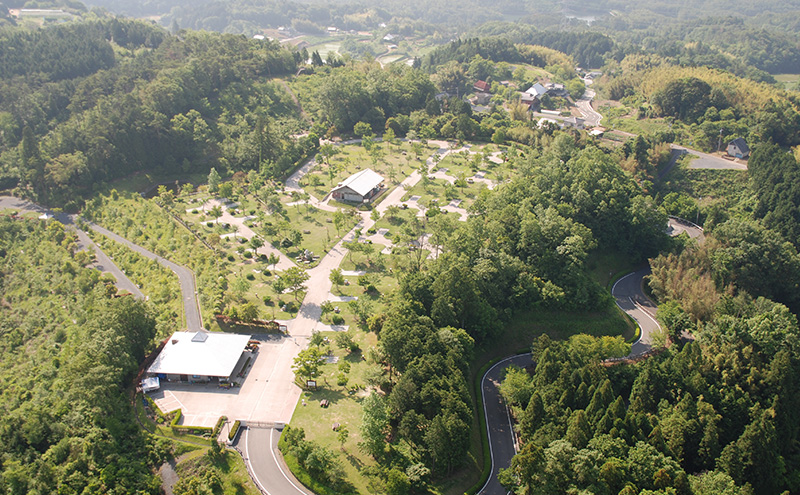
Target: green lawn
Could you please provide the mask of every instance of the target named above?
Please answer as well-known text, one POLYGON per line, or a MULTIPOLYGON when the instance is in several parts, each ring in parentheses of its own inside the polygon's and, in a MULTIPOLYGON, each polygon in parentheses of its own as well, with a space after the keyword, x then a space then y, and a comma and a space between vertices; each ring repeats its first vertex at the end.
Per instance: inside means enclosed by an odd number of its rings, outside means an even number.
MULTIPOLYGON (((347 388, 337 385, 338 364, 325 364, 322 368, 322 374, 318 381, 320 385, 317 391, 305 391, 293 414, 291 426, 305 429, 307 439, 318 443, 338 452, 348 480, 353 484, 359 493, 369 493, 366 484, 367 478, 359 473, 365 467, 374 465, 374 461, 368 456, 361 453, 358 448, 358 443, 361 439, 359 428, 361 421, 361 402, 368 393, 361 386, 365 386, 364 373, 370 366, 364 358, 367 349, 376 345, 377 339, 374 333, 355 331, 351 328, 351 333, 361 348, 360 352, 350 353, 331 343, 330 347, 339 360, 349 362, 351 367, 347 388), (349 429, 349 438, 342 448, 332 427, 335 422, 345 426, 349 429), (328 399, 330 406, 322 409, 319 404, 322 399, 328 399)), ((332 340, 335 338, 335 332, 326 332, 322 334, 332 340)))
POLYGON ((621 336, 629 341, 635 336, 636 325, 618 308, 612 302, 606 310, 594 312, 548 310, 535 308, 527 311, 518 313, 499 335, 480 351, 476 363, 483 363, 493 358, 510 355, 520 351, 528 350, 534 339, 544 333, 555 339, 564 339, 576 334, 583 333, 594 336, 621 336))
POLYGON ((363 146, 357 145, 340 146, 335 149, 339 152, 329 159, 329 164, 318 164, 301 182, 307 192, 320 199, 326 196, 334 186, 356 172, 369 168, 373 170, 384 177, 387 188, 391 188, 425 164, 425 161, 435 148, 434 146, 423 147, 422 153, 418 157, 414 154, 412 144, 405 142, 398 142, 394 144, 380 142, 373 145, 378 154, 371 154, 363 146))

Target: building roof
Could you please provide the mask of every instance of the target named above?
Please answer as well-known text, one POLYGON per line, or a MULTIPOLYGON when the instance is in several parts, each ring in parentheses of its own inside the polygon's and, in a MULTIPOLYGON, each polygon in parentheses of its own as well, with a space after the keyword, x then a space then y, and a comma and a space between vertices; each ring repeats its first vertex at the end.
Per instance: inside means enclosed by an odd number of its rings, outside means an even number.
POLYGON ((473 86, 477 91, 489 93, 491 89, 491 85, 487 82, 482 80, 478 80, 473 86))
POLYGON ((197 332, 175 332, 148 369, 148 373, 156 373, 185 375, 228 377, 233 374, 234 369, 251 337, 250 335, 232 334, 213 332, 201 331, 197 332))
POLYGON ((748 146, 746 142, 743 138, 740 137, 735 139, 729 143, 729 146, 732 145, 736 147, 743 153, 747 153, 750 151, 748 146))
POLYGON ((543 85, 539 83, 535 83, 534 85, 529 88, 526 92, 527 93, 537 97, 541 96, 547 93, 549 91, 543 85))
POLYGON ((352 175, 332 190, 335 191, 346 187, 352 190, 361 196, 365 196, 376 187, 378 187, 384 180, 382 176, 370 169, 366 169, 352 175))

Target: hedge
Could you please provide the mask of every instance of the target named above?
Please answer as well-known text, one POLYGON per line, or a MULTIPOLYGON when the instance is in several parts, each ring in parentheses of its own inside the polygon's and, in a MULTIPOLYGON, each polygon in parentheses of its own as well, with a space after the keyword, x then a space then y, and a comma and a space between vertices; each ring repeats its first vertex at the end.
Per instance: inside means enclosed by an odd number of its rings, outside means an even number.
POLYGON ((173 418, 170 423, 170 427, 174 433, 188 433, 198 435, 212 434, 214 428, 197 426, 180 425, 178 424, 182 417, 182 412, 180 408, 168 414, 174 414, 173 418))
POLYGON ((212 436, 216 439, 218 437, 221 430, 224 424, 227 420, 227 416, 221 416, 218 420, 213 430, 212 436))
POLYGON ((236 420, 233 424, 230 431, 229 430, 228 439, 231 441, 233 441, 237 434, 241 424, 240 420, 236 420))

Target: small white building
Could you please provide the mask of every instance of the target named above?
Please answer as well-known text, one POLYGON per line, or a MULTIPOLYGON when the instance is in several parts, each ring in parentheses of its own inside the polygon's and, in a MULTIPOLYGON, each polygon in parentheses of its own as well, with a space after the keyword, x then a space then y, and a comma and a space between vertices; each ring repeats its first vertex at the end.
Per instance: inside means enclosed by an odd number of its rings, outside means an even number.
POLYGON ((250 335, 215 332, 209 332, 203 330, 196 332, 175 332, 167 342, 162 350, 147 370, 148 375, 171 381, 196 382, 207 382, 212 380, 227 381, 233 375, 251 337, 250 335))
POLYGON ((337 200, 358 203, 369 203, 380 191, 383 186, 383 177, 370 169, 365 169, 351 176, 347 179, 336 186, 331 192, 331 197, 337 200))
POLYGON ((535 98, 540 98, 548 93, 548 89, 540 83, 536 83, 524 92, 527 93, 535 98))
POLYGON ((736 158, 745 159, 749 158, 750 149, 746 142, 743 138, 740 137, 735 139, 729 143, 726 150, 728 155, 736 158))

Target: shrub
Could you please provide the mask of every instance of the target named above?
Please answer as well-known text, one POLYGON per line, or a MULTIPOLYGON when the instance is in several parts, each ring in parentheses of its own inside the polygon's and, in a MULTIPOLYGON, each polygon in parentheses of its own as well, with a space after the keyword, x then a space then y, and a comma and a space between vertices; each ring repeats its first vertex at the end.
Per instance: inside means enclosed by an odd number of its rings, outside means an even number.
POLYGON ((232 441, 235 439, 241 425, 240 420, 236 420, 233 424, 229 432, 228 437, 229 440, 232 441))
MULTIPOLYGON (((245 251, 243 254, 244 258, 251 259, 253 255, 251 251, 245 251)), ((252 274, 248 274, 249 277, 252 277, 252 274)), ((252 278, 249 279, 252 280, 252 278)))
POLYGON ((212 228, 213 228, 213 222, 210 222, 210 221, 206 223, 207 227, 212 228))
POLYGON ((247 273, 245 277, 246 277, 247 280, 252 281, 256 278, 255 277, 253 273, 247 273))
POLYGON ((227 416, 221 416, 218 420, 213 430, 212 435, 215 439, 218 437, 221 430, 224 424, 227 420, 227 416))
POLYGON ((228 261, 234 262, 235 261, 235 257, 234 256, 229 254, 227 257, 228 261))
POLYGON ((177 426, 180 421, 182 417, 182 413, 181 409, 178 409, 170 413, 174 415, 173 418, 170 423, 170 426, 174 428, 176 426, 177 426))
POLYGON ((270 270, 266 269, 264 269, 263 272, 262 272, 265 277, 270 277, 272 274, 270 270))
POLYGON ((344 317, 338 314, 334 314, 331 318, 334 325, 342 325, 344 322, 344 317))

